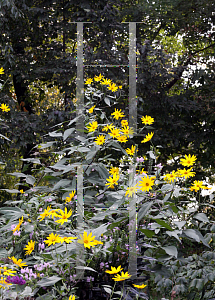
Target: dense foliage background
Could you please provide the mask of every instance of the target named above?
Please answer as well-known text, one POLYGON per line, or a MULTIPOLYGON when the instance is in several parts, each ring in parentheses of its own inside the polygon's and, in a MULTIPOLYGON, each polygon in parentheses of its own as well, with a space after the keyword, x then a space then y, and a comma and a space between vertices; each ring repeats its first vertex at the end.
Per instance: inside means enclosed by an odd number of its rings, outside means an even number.
MULTIPOLYGON (((140 117, 147 114, 155 118, 153 143, 160 146, 158 162, 163 163, 172 159, 172 163, 164 167, 161 172, 170 171, 179 167, 179 155, 196 154, 198 163, 195 169, 197 181, 207 177, 213 182, 215 154, 215 78, 214 73, 215 17, 214 0, 186 0, 100 1, 88 1, 46 0, 12 1, 0 0, 0 66, 6 71, 1 76, 1 103, 7 104, 11 109, 9 113, 1 115, 1 132, 7 139, 0 138, 0 189, 1 207, 8 200, 19 198, 16 194, 7 193, 6 189, 12 189, 16 183, 19 189, 27 189, 24 180, 10 177, 8 173, 19 172, 36 177, 36 185, 50 183, 51 178, 46 177, 47 181, 40 182, 39 167, 25 159, 38 157, 37 144, 52 141, 54 136, 49 133, 58 123, 64 131, 68 123, 75 118, 76 78, 77 30, 75 22, 84 22, 84 64, 113 64, 128 65, 128 22, 137 22, 137 81, 138 127, 141 123, 140 117)), ((101 74, 123 86, 122 93, 116 106, 128 115, 128 67, 110 68, 84 67, 84 78, 101 74)), ((63 144, 58 139, 51 151, 44 150, 40 158, 44 168, 56 162, 60 157, 53 152, 60 150, 63 144)), ((149 145, 139 143, 142 138, 136 137, 134 142, 140 145, 138 156, 145 155, 149 145)), ((109 106, 103 101, 98 103, 98 108, 104 110, 108 117, 110 113, 109 106)), ((196 245, 188 241, 186 246, 192 254, 196 245)), ((206 208, 210 218, 214 220, 213 206, 206 208)), ((209 203, 213 197, 200 200, 209 203)), ((189 262, 192 270, 192 257, 189 262)), ((179 272, 184 271, 182 264, 179 272)))

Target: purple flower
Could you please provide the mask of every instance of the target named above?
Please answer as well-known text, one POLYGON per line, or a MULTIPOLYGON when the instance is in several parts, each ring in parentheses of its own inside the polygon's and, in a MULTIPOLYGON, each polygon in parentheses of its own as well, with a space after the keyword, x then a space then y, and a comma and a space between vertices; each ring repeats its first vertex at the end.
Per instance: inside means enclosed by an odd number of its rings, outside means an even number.
POLYGON ((20 285, 24 285, 26 282, 23 278, 18 276, 13 276, 15 277, 8 276, 6 280, 7 283, 17 284, 20 285))
POLYGON ((52 198, 48 198, 44 201, 47 202, 51 202, 52 200, 52 198))
POLYGON ((15 236, 20 236, 20 231, 16 231, 12 234, 15 236))
POLYGON ((45 244, 43 243, 39 243, 38 245, 39 251, 41 251, 45 249, 45 244))

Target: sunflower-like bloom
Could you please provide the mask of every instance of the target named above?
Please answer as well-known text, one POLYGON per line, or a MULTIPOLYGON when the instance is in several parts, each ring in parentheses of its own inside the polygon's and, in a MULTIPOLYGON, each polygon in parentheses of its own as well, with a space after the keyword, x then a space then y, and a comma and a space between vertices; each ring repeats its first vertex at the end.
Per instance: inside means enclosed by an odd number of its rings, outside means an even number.
POLYGON ((112 91, 113 92, 114 92, 118 90, 118 88, 115 83, 111 83, 113 84, 109 84, 108 89, 112 91))
POLYGON ((134 132, 133 128, 131 128, 128 126, 124 126, 121 130, 121 131, 125 136, 129 136, 129 134, 133 134, 134 132))
POLYGON ((5 276, 15 276, 15 274, 13 274, 17 272, 15 271, 14 271, 11 269, 7 269, 6 265, 5 267, 0 267, 0 274, 3 274, 5 276))
POLYGON ((17 260, 14 256, 12 257, 8 257, 9 259, 13 261, 13 263, 22 268, 24 267, 22 266, 27 266, 27 265, 24 261, 23 263, 21 259, 17 260))
POLYGON ((75 300, 75 296, 73 295, 72 294, 69 298, 69 300, 75 300))
POLYGON ((111 167, 110 171, 108 172, 112 175, 116 174, 119 175, 119 168, 117 167, 111 167))
POLYGON ((61 241, 61 243, 65 242, 68 243, 72 243, 73 240, 78 238, 76 237, 60 237, 61 241))
POLYGON ((91 78, 87 78, 85 82, 85 84, 91 84, 93 81, 93 79, 91 78))
POLYGON ((4 74, 4 68, 2 66, 0 69, 0 74, 4 74))
POLYGON ((145 138, 141 141, 141 143, 145 143, 151 140, 154 134, 154 132, 150 132, 152 133, 148 133, 145 138))
POLYGON ((121 143, 126 143, 128 139, 127 136, 123 135, 119 135, 117 138, 117 142, 118 141, 121 143))
POLYGON ((199 181, 195 180, 193 184, 194 185, 190 187, 191 192, 192 191, 195 190, 195 192, 196 192, 201 189, 211 189, 209 188, 204 185, 203 186, 203 181, 199 181))
POLYGON ((109 130, 111 131, 109 134, 111 137, 116 138, 120 136, 120 132, 118 128, 114 128, 109 130))
POLYGON ((89 113, 93 113, 94 109, 96 106, 95 104, 94 106, 89 109, 88 111, 89 113))
POLYGON ((85 230, 83 235, 80 234, 80 238, 77 242, 81 244, 85 244, 84 245, 85 248, 89 248, 89 250, 91 246, 94 247, 96 247, 94 246, 98 243, 95 242, 95 236, 92 237, 92 231, 88 236, 86 231, 85 230))
POLYGON ((121 268, 121 265, 116 268, 111 266, 111 270, 106 270, 105 272, 109 274, 116 274, 123 270, 123 268, 121 268))
POLYGON ((109 124, 103 127, 102 131, 106 131, 111 130, 115 128, 112 122, 111 124, 109 124))
POLYGON ((128 153, 126 154, 133 156, 134 155, 136 146, 133 146, 132 144, 131 149, 127 148, 125 151, 128 153))
POLYGON ((154 185, 154 181, 155 177, 153 176, 154 177, 149 177, 148 175, 144 177, 144 179, 143 177, 139 183, 140 190, 145 191, 149 191, 152 187, 154 185))
POLYGON ((115 110, 111 115, 115 116, 114 117, 114 119, 118 120, 120 118, 125 117, 124 113, 120 111, 122 110, 121 109, 119 110, 115 108, 115 110))
POLYGON ((143 124, 148 125, 149 125, 153 124, 154 120, 155 119, 150 116, 145 115, 147 116, 141 118, 143 124))
POLYGON ((98 145, 103 145, 105 142, 105 136, 104 135, 100 135, 95 139, 95 143, 98 145))
POLYGON ((6 104, 1 104, 0 109, 1 107, 2 111, 8 112, 9 111, 10 111, 9 105, 8 107, 6 104))
POLYGON ((101 82, 102 85, 109 85, 113 82, 110 82, 113 80, 107 79, 103 79, 101 82))
POLYGON ((53 245, 51 244, 55 245, 55 243, 61 243, 61 237, 59 235, 51 233, 47 238, 48 239, 43 242, 49 245, 47 246, 53 245))
POLYGON ((105 76, 101 75, 101 72, 99 76, 94 76, 94 80, 98 82, 99 81, 101 81, 104 77, 105 76))
POLYGON ((192 157, 189 153, 188 157, 186 154, 185 157, 185 158, 180 159, 180 161, 183 166, 188 166, 186 167, 192 166, 195 162, 196 158, 197 159, 195 155, 192 155, 192 157))
POLYGON ((174 182, 178 176, 178 172, 172 171, 172 173, 167 174, 164 176, 164 180, 168 182, 174 182))
POLYGON ((72 193, 70 193, 68 197, 65 198, 66 203, 67 202, 71 202, 72 199, 75 195, 75 190, 73 190, 72 193))
POLYGON ((19 219, 19 222, 17 226, 12 230, 14 234, 15 231, 19 231, 20 229, 20 227, 23 222, 23 215, 21 219, 19 219))
POLYGON ((137 187, 138 184, 135 184, 137 185, 127 188, 125 195, 126 197, 128 194, 128 197, 132 197, 133 194, 135 194, 138 188, 137 187))
POLYGON ((126 120, 121 120, 121 123, 122 127, 127 126, 128 126, 128 121, 126 120))
POLYGON ((25 255, 30 255, 34 249, 35 245, 35 241, 31 241, 33 240, 29 241, 25 248, 23 249, 26 250, 26 251, 25 255))
POLYGON ((107 178, 108 183, 104 184, 108 186, 108 188, 114 188, 114 184, 117 185, 118 185, 119 175, 115 173, 114 175, 113 173, 113 177, 111 177, 107 178))
POLYGON ((183 168, 185 169, 178 169, 177 172, 178 176, 181 177, 185 177, 186 180, 187 178, 195 176, 196 173, 191 171, 192 169, 193 168, 187 169, 183 168))
POLYGON ((131 277, 131 276, 128 272, 124 273, 122 270, 121 275, 117 274, 117 275, 114 276, 116 277, 111 278, 115 281, 123 281, 131 277))
POLYGON ((88 126, 86 126, 89 132, 93 132, 97 129, 98 125, 97 121, 93 121, 91 124, 90 122, 88 126))
POLYGON ((68 213, 67 210, 67 209, 65 206, 65 211, 61 210, 59 210, 60 214, 56 214, 56 217, 60 219, 55 221, 56 223, 60 223, 62 225, 65 223, 63 222, 68 222, 68 218, 72 215, 72 211, 71 209, 68 213))
POLYGON ((137 285, 133 284, 133 286, 139 288, 137 289, 142 289, 146 287, 148 285, 143 284, 141 285, 137 285))
POLYGON ((50 215, 51 206, 48 206, 44 211, 44 212, 40 214, 39 219, 42 219, 39 221, 42 221, 45 217, 49 217, 50 215))

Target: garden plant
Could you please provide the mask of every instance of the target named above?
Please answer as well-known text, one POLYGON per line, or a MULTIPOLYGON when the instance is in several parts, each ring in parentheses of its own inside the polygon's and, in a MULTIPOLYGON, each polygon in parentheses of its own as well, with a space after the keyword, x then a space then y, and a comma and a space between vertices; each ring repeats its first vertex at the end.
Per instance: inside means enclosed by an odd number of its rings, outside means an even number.
MULTIPOLYGON (((141 115, 137 133, 129 126, 128 111, 123 111, 118 105, 116 95, 121 96, 122 87, 101 74, 85 80, 85 102, 83 113, 85 117, 84 132, 78 132, 76 126, 79 116, 66 123, 61 123, 50 129, 49 136, 51 140, 34 146, 35 156, 23 159, 35 167, 32 175, 15 172, 10 175, 22 180, 22 190, 18 181, 14 189, 5 189, 12 197, 0 209, 1 219, 0 248, 1 266, 0 299, 54 299, 58 300, 91 299, 155 299, 155 292, 165 299, 209 299, 215 296, 215 272, 214 268, 215 258, 213 248, 215 241, 215 223, 207 216, 207 209, 214 206, 212 196, 204 196, 209 199, 207 206, 203 200, 202 190, 209 190, 207 184, 195 178, 195 165, 199 162, 195 153, 188 153, 183 158, 179 155, 175 159, 182 166, 170 172, 163 172, 164 165, 159 164, 159 145, 153 145, 153 136, 156 129, 156 119, 146 114, 141 115), (136 253, 136 274, 129 273, 132 253, 136 253), (198 254, 186 253, 189 243, 200 249, 198 254), (140 145, 148 143, 148 151, 143 153, 140 145), (141 137, 141 143, 138 145, 136 136, 141 137), (103 111, 103 105, 109 106, 109 110, 103 111), (132 244, 131 234, 136 242, 132 244)), ((2 126, 6 126, 4 116, 10 113, 10 106, 1 102, 1 117, 2 126)), ((167 161, 166 165, 172 166, 172 161, 167 161)))

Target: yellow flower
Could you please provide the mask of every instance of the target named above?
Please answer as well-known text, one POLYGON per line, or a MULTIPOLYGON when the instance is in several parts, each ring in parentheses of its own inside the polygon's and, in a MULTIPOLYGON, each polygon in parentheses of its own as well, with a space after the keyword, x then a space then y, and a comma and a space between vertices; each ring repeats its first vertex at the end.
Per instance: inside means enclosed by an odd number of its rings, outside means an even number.
POLYGON ((6 289, 5 288, 5 287, 13 284, 6 282, 6 279, 2 277, 1 276, 0 283, 0 288, 6 289))
POLYGON ((116 277, 111 278, 115 281, 122 281, 127 279, 131 277, 131 276, 128 272, 124 273, 122 270, 121 275, 117 274, 117 275, 114 276, 116 277))
POLYGON ((73 190, 72 193, 70 193, 68 197, 65 198, 66 203, 67 202, 71 202, 72 199, 75 195, 75 190, 73 190))
POLYGON ((34 249, 35 245, 35 240, 34 243, 31 239, 30 243, 29 241, 27 246, 26 244, 26 247, 23 249, 26 250, 25 256, 26 255, 30 255, 34 249))
POLYGON ((122 89, 122 85, 117 87, 119 88, 117 89, 122 89))
POLYGON ((100 135, 95 139, 95 143, 98 145, 101 145, 105 143, 105 136, 104 135, 100 135))
POLYGON ((164 177, 164 180, 168 182, 174 182, 176 179, 178 175, 178 173, 174 171, 172 173, 168 174, 167 173, 164 177))
POLYGON ((115 128, 112 122, 111 124, 109 124, 103 127, 102 131, 107 131, 112 129, 115 128))
POLYGON ((91 124, 90 122, 88 126, 85 127, 87 127, 89 132, 93 132, 97 129, 98 125, 97 121, 93 121, 91 124))
POLYGON ((16 273, 16 271, 14 271, 11 269, 7 269, 6 265, 5 267, 0 267, 0 273, 1 273, 5 276, 14 276, 16 275, 12 273, 16 273))
POLYGON ((188 166, 186 167, 192 166, 195 162, 196 158, 197 159, 195 155, 192 155, 191 157, 190 153, 187 157, 187 155, 185 155, 185 159, 181 158, 183 159, 180 159, 180 161, 183 166, 188 166))
POLYGON ((182 169, 178 169, 177 172, 177 173, 179 177, 183 177, 187 178, 195 176, 196 173, 191 171, 192 169, 193 168, 187 169, 184 168, 182 171, 182 169))
POLYGON ((155 177, 153 176, 154 177, 149 177, 148 175, 144 177, 144 179, 143 177, 139 183, 140 189, 140 190, 145 191, 149 191, 152 187, 154 185, 154 181, 155 177))
POLYGON ((23 194, 24 192, 22 188, 19 192, 23 194))
POLYGON ((76 237, 61 237, 60 240, 61 238, 61 243, 66 242, 67 243, 71 243, 72 241, 73 240, 78 238, 76 237))
POLYGON ((128 121, 126 120, 121 120, 121 124, 123 127, 128 126, 128 121))
POLYGON ((146 116, 141 118, 143 124, 148 125, 149 125, 153 124, 154 120, 155 119, 151 117, 146 115, 146 116))
POLYGON ((133 284, 133 286, 139 288, 137 289, 142 289, 146 287, 148 285, 143 284, 141 285, 137 285, 133 284))
POLYGON ((121 109, 119 110, 115 108, 115 111, 110 115, 113 115, 116 120, 118 120, 120 118, 125 117, 124 113, 120 111, 122 110, 121 109))
POLYGON ((195 180, 193 184, 194 185, 190 187, 191 192, 192 191, 195 190, 196 192, 201 189, 211 189, 209 188, 205 186, 204 186, 202 181, 199 181, 195 180))
POLYGON ((2 66, 0 69, 0 74, 4 74, 4 68, 2 66))
POLYGON ((137 187, 137 183, 135 186, 127 188, 125 195, 126 197, 128 194, 128 197, 132 197, 133 194, 136 193, 136 192, 138 188, 137 187))
POLYGON ((101 81, 101 84, 104 85, 110 85, 112 80, 108 79, 103 79, 103 81, 101 81))
POLYGON ((91 78, 87 78, 85 82, 85 84, 91 84, 93 81, 93 79, 91 78))
POLYGON ((59 235, 51 233, 47 238, 47 240, 43 241, 47 244, 49 245, 47 246, 53 245, 51 244, 55 245, 55 243, 61 243, 61 237, 59 235))
POLYGON ((24 267, 22 266, 27 266, 27 265, 24 261, 24 264, 21 259, 17 260, 14 256, 12 257, 8 257, 9 259, 13 261, 13 263, 17 265, 22 268, 24 267))
POLYGON ((132 133, 134 132, 132 128, 129 128, 129 126, 124 126, 121 130, 122 133, 127 136, 130 134, 134 134, 132 133))
POLYGON ((72 294, 69 298, 69 300, 75 300, 75 296, 73 295, 72 294))
POLYGON ((94 240, 95 245, 97 245, 101 244, 102 246, 103 242, 96 240, 94 240))
POLYGON ((91 113, 93 113, 94 109, 96 106, 95 104, 94 106, 90 108, 88 112, 91 113))
POLYGON ((102 74, 101 76, 101 72, 99 76, 94 76, 94 80, 97 81, 97 82, 102 80, 104 76, 102 74))
POLYGON ((63 222, 68 222, 68 218, 72 215, 72 210, 70 210, 67 214, 67 208, 65 208, 65 211, 61 210, 59 210, 60 214, 61 215, 56 214, 56 218, 57 217, 61 219, 55 221, 56 223, 60 223, 62 225, 65 223, 63 222))
POLYGON ((136 146, 133 146, 132 144, 131 149, 127 148, 125 151, 128 153, 126 154, 133 156, 134 155, 136 146))
POLYGON ((112 175, 117 174, 118 176, 119 172, 119 168, 117 167, 111 167, 110 171, 108 172, 112 175))
POLYGON ((9 105, 8 107, 6 104, 1 104, 0 109, 1 107, 2 111, 8 112, 9 111, 10 111, 9 105))
POLYGON ((49 217, 50 216, 50 212, 51 206, 48 206, 47 209, 45 209, 43 213, 40 214, 39 218, 41 218, 40 222, 41 221, 46 217, 49 217))
POLYGON ((105 272, 109 274, 116 274, 124 269, 120 267, 122 266, 121 265, 116 268, 111 266, 111 270, 106 270, 105 272))
POLYGON ((23 222, 23 215, 21 219, 19 219, 19 222, 17 226, 12 230, 14 234, 15 231, 19 231, 20 229, 20 227, 23 222))
POLYGON ((111 137, 116 138, 120 136, 120 132, 118 128, 114 128, 109 130, 111 131, 109 134, 111 137))
POLYGON ((85 248, 89 248, 89 250, 91 246, 93 247, 97 244, 93 241, 95 241, 95 236, 92 237, 92 231, 88 236, 86 231, 85 230, 83 235, 80 234, 81 240, 80 238, 77 242, 81 244, 85 244, 84 245, 85 248))
POLYGON ((117 138, 117 139, 120 143, 124 143, 127 142, 128 138, 124 135, 119 135, 117 138))
POLYGON ((113 92, 117 91, 118 89, 118 87, 114 84, 116 83, 111 83, 113 84, 109 84, 108 89, 112 91, 113 92))
POLYGON ((117 182, 119 179, 119 175, 115 173, 113 174, 113 178, 111 177, 107 178, 107 180, 109 183, 104 184, 108 186, 108 188, 114 188, 114 184, 117 185, 118 185, 118 182, 117 182))
POLYGON ((57 216, 57 212, 61 210, 59 209, 51 209, 49 212, 49 216, 53 217, 52 218, 52 219, 57 216))
POLYGON ((154 132, 150 132, 152 133, 148 133, 145 138, 141 141, 141 143, 145 143, 151 140, 154 134, 154 132))

